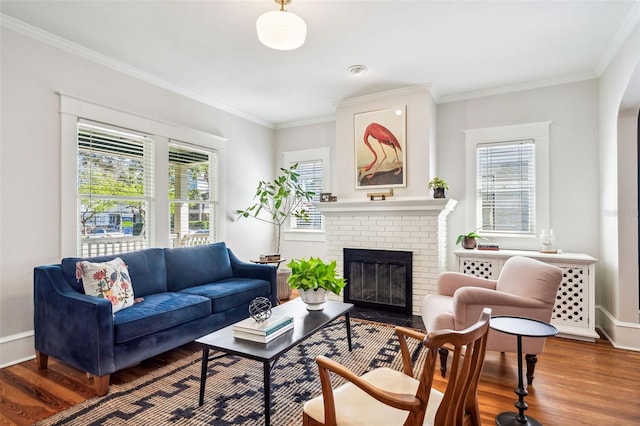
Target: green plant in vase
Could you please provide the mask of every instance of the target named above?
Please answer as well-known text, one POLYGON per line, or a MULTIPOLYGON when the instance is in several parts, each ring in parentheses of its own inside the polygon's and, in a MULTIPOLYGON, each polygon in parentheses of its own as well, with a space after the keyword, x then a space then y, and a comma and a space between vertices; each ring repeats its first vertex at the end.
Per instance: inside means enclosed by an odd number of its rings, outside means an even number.
POLYGON ((311 257, 308 259, 291 260, 286 266, 291 269, 291 273, 288 279, 288 283, 291 288, 298 290, 302 299, 307 305, 307 309, 312 310, 322 310, 327 298, 327 291, 339 295, 346 284, 345 280, 337 276, 336 267, 336 261, 326 262, 319 258, 315 257, 311 257))
POLYGON ((448 185, 444 179, 437 177, 432 178, 428 184, 428 188, 433 190, 433 198, 446 198, 446 192, 449 188, 448 185))
POLYGON ((456 245, 461 244, 463 248, 468 249, 474 249, 477 245, 477 239, 487 239, 473 231, 464 234, 459 235, 456 240, 456 245))

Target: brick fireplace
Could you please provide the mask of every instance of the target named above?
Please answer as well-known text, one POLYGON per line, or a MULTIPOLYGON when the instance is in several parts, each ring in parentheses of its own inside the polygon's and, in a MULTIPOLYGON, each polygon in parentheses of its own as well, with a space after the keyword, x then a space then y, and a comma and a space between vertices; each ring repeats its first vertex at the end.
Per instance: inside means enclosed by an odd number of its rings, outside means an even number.
POLYGON ((346 201, 318 203, 318 207, 325 217, 325 228, 328 259, 337 261, 337 271, 344 271, 343 248, 352 248, 409 251, 413 252, 412 273, 412 315, 420 315, 422 299, 427 295, 436 292, 437 275, 446 269, 447 250, 447 217, 458 202, 450 199, 388 199, 384 201, 346 201))

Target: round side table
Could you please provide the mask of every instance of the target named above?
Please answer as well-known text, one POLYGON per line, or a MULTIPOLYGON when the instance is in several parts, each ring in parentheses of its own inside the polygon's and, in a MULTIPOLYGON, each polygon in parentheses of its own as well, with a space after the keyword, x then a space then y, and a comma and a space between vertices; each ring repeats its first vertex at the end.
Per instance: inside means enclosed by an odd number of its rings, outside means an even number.
POLYGON ((496 418, 496 425, 501 426, 520 426, 525 425, 542 426, 540 422, 530 417, 528 417, 523 413, 529 406, 524 402, 524 398, 528 393, 524 386, 523 379, 522 348, 522 337, 548 337, 558 334, 557 328, 548 323, 528 318, 513 316, 496 316, 491 318, 490 323, 490 327, 494 330, 517 336, 518 370, 518 387, 514 389, 519 399, 514 404, 519 413, 509 412, 504 412, 499 414, 496 418))

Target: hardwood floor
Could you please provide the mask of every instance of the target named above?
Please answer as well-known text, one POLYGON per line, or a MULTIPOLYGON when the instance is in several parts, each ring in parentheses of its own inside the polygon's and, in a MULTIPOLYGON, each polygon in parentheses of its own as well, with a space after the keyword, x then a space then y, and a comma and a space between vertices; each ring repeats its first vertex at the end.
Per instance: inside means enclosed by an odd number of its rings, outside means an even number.
MULTIPOLYGON (((530 406, 526 413, 547 426, 576 424, 585 425, 640 425, 640 353, 613 348, 607 340, 600 339, 593 344, 554 337, 547 340, 545 351, 538 359, 534 382, 525 401, 530 406)), ((29 425, 92 397, 94 393, 85 374, 50 358, 48 370, 38 370, 34 359, 0 370, 0 425, 29 425)), ((487 425, 494 424, 495 415, 503 411, 515 411, 516 396, 513 391, 517 381, 517 362, 515 354, 488 352, 486 358, 479 390, 480 409, 483 423, 487 425)), ((126 383, 200 349, 194 344, 189 344, 148 360, 134 367, 115 373, 111 377, 111 384, 126 383)), ((443 391, 446 383, 438 373, 435 386, 443 391)))

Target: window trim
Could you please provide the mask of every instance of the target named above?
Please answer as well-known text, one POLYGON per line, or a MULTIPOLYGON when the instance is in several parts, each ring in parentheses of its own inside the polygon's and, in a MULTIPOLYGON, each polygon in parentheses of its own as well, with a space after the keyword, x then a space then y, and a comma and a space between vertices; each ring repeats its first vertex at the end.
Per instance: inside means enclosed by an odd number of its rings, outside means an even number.
MULTIPOLYGON (((297 162, 319 160, 323 161, 323 192, 331 192, 330 186, 331 178, 331 165, 330 161, 331 147, 322 147, 316 148, 283 152, 283 166, 287 167, 297 162)), ((288 222, 283 232, 285 241, 325 241, 325 219, 323 214, 322 225, 322 229, 318 230, 300 229, 291 229, 288 222)))
POLYGON ((476 148, 478 144, 514 140, 533 139, 535 147, 535 171, 536 175, 535 214, 534 232, 530 236, 493 233, 490 240, 504 248, 539 249, 538 234, 544 229, 552 228, 550 221, 550 187, 549 164, 549 137, 551 121, 545 121, 513 125, 465 130, 465 153, 466 169, 465 186, 466 190, 465 217, 465 229, 458 233, 465 233, 477 229, 476 190, 476 148))
MULTIPOLYGON (((163 192, 158 192, 158 188, 168 188, 168 173, 162 172, 168 169, 168 148, 170 140, 188 141, 195 146, 218 151, 218 165, 219 211, 225 211, 224 181, 226 174, 226 147, 227 139, 221 136, 146 117, 63 94, 58 92, 60 100, 61 128, 61 172, 60 251, 62 257, 74 257, 78 255, 79 229, 76 216, 77 206, 77 123, 80 118, 145 133, 151 136, 154 147, 155 183, 156 193, 153 198, 154 209, 151 213, 156 230, 149 238, 151 245, 157 247, 169 247, 169 213, 168 197, 162 196, 163 192)), ((216 238, 224 242, 225 236, 224 220, 219 216, 216 226, 219 231, 216 238)))

